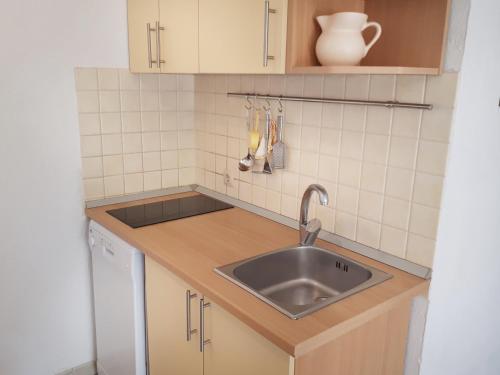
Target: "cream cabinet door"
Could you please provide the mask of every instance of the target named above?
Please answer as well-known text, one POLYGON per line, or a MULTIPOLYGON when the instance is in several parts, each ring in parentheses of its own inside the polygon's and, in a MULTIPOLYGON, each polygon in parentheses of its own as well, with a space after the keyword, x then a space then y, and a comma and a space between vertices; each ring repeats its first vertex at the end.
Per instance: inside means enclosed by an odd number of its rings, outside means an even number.
POLYGON ((147 73, 152 73, 160 71, 158 64, 153 62, 157 57, 158 53, 156 40, 157 36, 155 28, 156 24, 159 20, 159 5, 158 0, 128 0, 128 27, 129 49, 129 59, 130 71, 136 73, 140 72, 147 73))
POLYGON ((166 269, 146 256, 146 296, 149 363, 150 375, 203 375, 203 355, 199 350, 199 294, 188 301, 186 293, 190 290, 191 294, 197 293, 166 269), (192 320, 192 329, 198 329, 191 336, 191 340, 187 341, 188 318, 192 320))
POLYGON ((159 0, 160 18, 160 24, 163 29, 160 31, 161 49, 160 55, 162 60, 161 67, 161 73, 196 73, 199 71, 198 50, 198 0, 159 0))
POLYGON ((205 340, 210 340, 204 347, 204 375, 293 375, 293 370, 294 363, 293 358, 233 316, 215 304, 211 303, 204 309, 205 333, 205 340))
POLYGON ((200 73, 285 73, 287 7, 287 0, 269 0, 269 6, 270 12, 266 13, 266 0, 199 0, 199 45, 200 73), (266 67, 264 61, 266 54, 270 57, 266 67), (266 47, 266 37, 268 42, 266 47))

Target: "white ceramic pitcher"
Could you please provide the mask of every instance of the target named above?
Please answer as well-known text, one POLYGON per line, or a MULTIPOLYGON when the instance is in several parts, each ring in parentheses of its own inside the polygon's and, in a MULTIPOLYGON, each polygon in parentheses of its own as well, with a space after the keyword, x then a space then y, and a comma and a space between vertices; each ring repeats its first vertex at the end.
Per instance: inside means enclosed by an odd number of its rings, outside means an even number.
POLYGON ((322 33, 319 38, 316 45, 316 54, 319 61, 323 66, 342 66, 358 65, 368 52, 381 36, 382 30, 381 26, 376 22, 367 22, 368 18, 366 14, 354 12, 343 12, 325 16, 327 15, 317 17, 317 20, 322 29, 322 33), (376 33, 371 42, 367 46, 361 32, 369 27, 375 27, 376 33))

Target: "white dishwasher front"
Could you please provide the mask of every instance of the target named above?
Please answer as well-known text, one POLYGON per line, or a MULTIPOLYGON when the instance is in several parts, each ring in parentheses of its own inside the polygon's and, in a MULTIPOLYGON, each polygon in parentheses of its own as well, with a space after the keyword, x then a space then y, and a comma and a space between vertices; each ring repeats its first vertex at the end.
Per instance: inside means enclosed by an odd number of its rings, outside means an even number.
POLYGON ((144 255, 136 249, 94 221, 91 221, 89 227, 89 241, 92 257, 95 320, 97 352, 97 369, 99 375, 146 375, 146 337, 144 299, 144 255))

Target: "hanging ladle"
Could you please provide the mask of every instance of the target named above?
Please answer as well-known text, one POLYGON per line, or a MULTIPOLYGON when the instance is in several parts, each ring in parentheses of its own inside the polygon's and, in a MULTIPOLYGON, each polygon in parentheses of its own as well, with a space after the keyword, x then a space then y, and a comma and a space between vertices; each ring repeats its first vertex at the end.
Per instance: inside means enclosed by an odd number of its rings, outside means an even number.
POLYGON ((248 154, 243 158, 239 161, 239 170, 244 172, 249 170, 253 167, 254 161, 254 157, 252 156, 250 148, 248 150, 248 154))

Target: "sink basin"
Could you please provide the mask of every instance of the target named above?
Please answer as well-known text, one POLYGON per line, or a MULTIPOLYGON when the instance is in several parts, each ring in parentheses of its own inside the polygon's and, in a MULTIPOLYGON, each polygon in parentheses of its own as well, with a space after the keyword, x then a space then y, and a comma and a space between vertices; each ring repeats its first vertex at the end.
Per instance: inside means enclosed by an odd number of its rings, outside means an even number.
POLYGON ((298 246, 283 249, 216 268, 216 272, 261 299, 292 319, 298 319, 346 297, 382 282, 393 276, 335 253, 318 247, 306 246, 298 246))

